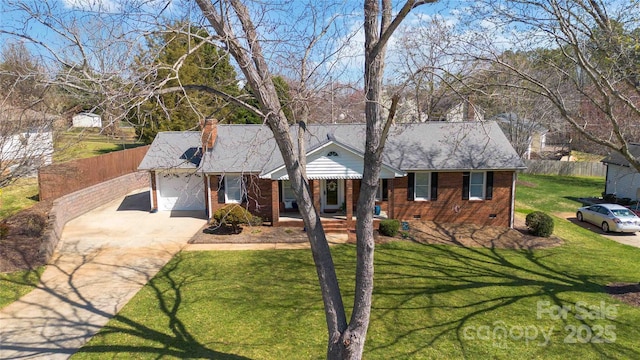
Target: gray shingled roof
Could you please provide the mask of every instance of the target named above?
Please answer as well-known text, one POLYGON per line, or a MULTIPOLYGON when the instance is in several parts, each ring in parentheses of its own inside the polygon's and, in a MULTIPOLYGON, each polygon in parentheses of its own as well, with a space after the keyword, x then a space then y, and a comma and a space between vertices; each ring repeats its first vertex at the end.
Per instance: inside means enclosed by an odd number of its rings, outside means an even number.
POLYGON ((138 170, 171 169, 197 169, 201 161, 201 133, 197 131, 184 131, 180 132, 162 132, 158 133, 138 168, 138 170))
MULTIPOLYGON (((629 161, 623 157, 620 153, 616 152, 612 152, 605 158, 601 162, 608 164, 613 164, 623 166, 630 167, 629 161)), ((629 143, 629 149, 632 155, 636 157, 636 158, 640 157, 640 144, 634 143, 629 143)))
MULTIPOLYGON (((467 122, 459 123, 432 122, 428 123, 397 124, 391 128, 384 153, 384 163, 389 166, 406 171, 417 170, 512 170, 525 168, 524 164, 518 156, 499 127, 495 122, 467 122)), ((273 170, 283 165, 283 160, 270 131, 265 125, 218 125, 218 134, 213 149, 205 154, 201 163, 201 171, 209 173, 240 172, 250 172, 258 174, 273 170)), ((177 163, 187 166, 178 159, 188 149, 199 145, 200 137, 198 132, 171 132, 158 134, 139 169, 167 168, 176 167, 177 163)), ((365 142, 365 124, 318 124, 308 125, 306 150, 308 151, 332 140, 363 154, 365 142)), ((297 129, 294 125, 290 130, 294 140, 297 129)))

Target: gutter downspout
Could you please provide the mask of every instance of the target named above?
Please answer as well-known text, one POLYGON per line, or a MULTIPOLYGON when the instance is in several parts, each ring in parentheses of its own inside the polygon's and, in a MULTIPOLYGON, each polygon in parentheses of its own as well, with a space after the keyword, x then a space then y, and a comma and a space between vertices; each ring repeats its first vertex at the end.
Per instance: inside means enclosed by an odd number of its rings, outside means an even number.
POLYGON ((207 220, 210 221, 212 217, 211 215, 212 213, 212 203, 211 199, 210 182, 210 178, 209 174, 205 174, 206 184, 206 200, 208 204, 207 211, 207 220))

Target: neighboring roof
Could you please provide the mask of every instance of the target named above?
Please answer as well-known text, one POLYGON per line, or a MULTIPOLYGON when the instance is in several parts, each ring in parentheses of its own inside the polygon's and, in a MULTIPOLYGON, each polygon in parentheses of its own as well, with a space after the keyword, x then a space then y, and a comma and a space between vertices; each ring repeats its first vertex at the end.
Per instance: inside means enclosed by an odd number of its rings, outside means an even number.
POLYGON ((173 169, 197 169, 200 164, 202 156, 200 147, 201 133, 197 131, 185 131, 181 132, 162 132, 158 133, 138 168, 138 170, 173 169))
POLYGON ((79 117, 80 116, 84 116, 94 118, 99 118, 102 116, 97 114, 88 112, 83 112, 73 115, 73 118, 79 117))
MULTIPOLYGON (((619 152, 613 152, 615 153, 610 153, 607 157, 600 161, 606 164, 612 164, 621 166, 630 167, 629 161, 623 157, 619 152)), ((640 144, 636 143, 629 143, 629 150, 632 155, 637 158, 640 157, 640 144)))
MULTIPOLYGON (((462 122, 456 123, 436 122, 396 124, 390 130, 383 157, 384 165, 401 171, 430 170, 513 170, 526 168, 496 122, 462 122)), ((202 171, 208 173, 231 173, 246 172, 260 174, 278 169, 284 165, 281 154, 268 127, 261 125, 219 125, 217 127, 217 136, 213 149, 205 154, 200 165, 202 171)), ((312 151, 332 142, 360 154, 364 153, 366 134, 366 124, 312 124, 307 126, 305 147, 307 154, 312 151)), ((159 133, 139 169, 170 168, 177 167, 177 158, 189 148, 198 147, 200 143, 200 132, 179 132, 177 133, 159 133)), ((298 126, 291 126, 290 133, 295 145, 293 151, 297 152, 295 142, 298 126)))
POLYGON ((517 128, 524 128, 543 134, 549 132, 549 129, 543 125, 527 118, 520 118, 516 113, 511 112, 507 113, 502 113, 495 116, 490 119, 511 127, 515 126, 517 128))

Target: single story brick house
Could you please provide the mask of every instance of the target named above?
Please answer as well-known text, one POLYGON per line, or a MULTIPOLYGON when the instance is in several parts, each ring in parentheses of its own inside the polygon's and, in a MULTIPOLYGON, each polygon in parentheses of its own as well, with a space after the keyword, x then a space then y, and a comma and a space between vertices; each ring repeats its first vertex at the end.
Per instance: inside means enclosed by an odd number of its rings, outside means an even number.
MULTIPOLYGON (((470 223, 511 227, 513 223, 516 171, 525 167, 496 122, 431 122, 392 125, 384 151, 377 204, 385 217, 403 220, 421 219, 441 222, 470 223)), ((214 119, 204 122, 203 131, 162 132, 157 135, 138 169, 150 172, 152 210, 164 211, 181 210, 203 210, 211 217, 216 210, 229 203, 238 203, 277 226, 281 216, 296 212, 297 207, 280 152, 269 129, 262 125, 219 125, 214 119)), ((365 124, 312 124, 307 126, 306 143, 307 176, 316 207, 329 216, 339 211, 352 223, 362 177, 365 134, 365 124)), ((292 138, 296 139, 297 125, 290 128, 292 138)))

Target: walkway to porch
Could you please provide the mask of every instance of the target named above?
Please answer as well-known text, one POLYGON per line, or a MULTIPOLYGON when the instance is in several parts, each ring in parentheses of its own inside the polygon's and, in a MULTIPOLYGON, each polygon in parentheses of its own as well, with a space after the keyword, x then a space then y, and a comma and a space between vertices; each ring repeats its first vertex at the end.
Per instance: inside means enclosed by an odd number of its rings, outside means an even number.
MULTIPOLYGON (((351 224, 348 224, 345 213, 321 213, 321 221, 326 233, 348 233, 355 230, 356 217, 353 216, 351 224)), ((296 212, 287 212, 285 213, 280 213, 278 222, 273 226, 284 227, 304 227, 302 218, 300 214, 296 212)), ((386 212, 382 211, 379 215, 374 215, 374 228, 378 227, 380 220, 388 218, 386 212)))

